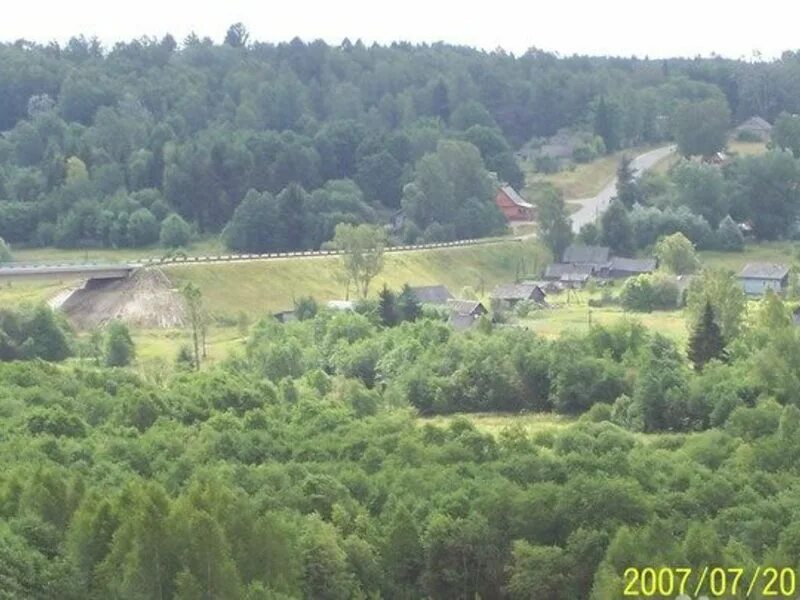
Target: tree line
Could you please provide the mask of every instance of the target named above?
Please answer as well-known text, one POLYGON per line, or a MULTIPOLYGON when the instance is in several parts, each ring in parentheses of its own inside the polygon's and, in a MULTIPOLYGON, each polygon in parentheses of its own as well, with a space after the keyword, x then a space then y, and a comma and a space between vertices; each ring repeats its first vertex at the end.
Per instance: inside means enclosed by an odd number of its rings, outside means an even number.
POLYGON ((143 38, 104 49, 97 41, 76 37, 64 45, 39 45, 21 40, 0 47, 0 233, 8 243, 73 247, 104 246, 185 245, 194 233, 217 234, 231 224, 225 240, 232 248, 269 249, 315 248, 332 237, 331 222, 386 223, 401 208, 406 216, 396 235, 403 239, 436 241, 490 233, 503 224, 492 202, 488 171, 520 188, 524 178, 512 152, 523 144, 567 126, 590 130, 609 152, 631 145, 657 142, 675 135, 692 116, 684 117, 686 106, 720 106, 738 119, 755 113, 773 119, 782 111, 795 112, 797 57, 791 53, 772 63, 747 63, 722 59, 661 61, 557 56, 534 48, 520 56, 438 44, 371 46, 345 40, 338 46, 298 40, 275 45, 250 40, 244 27, 238 26, 222 45, 192 35, 178 44, 169 34, 162 39, 143 38), (260 241, 235 233, 256 206, 267 229, 260 241))

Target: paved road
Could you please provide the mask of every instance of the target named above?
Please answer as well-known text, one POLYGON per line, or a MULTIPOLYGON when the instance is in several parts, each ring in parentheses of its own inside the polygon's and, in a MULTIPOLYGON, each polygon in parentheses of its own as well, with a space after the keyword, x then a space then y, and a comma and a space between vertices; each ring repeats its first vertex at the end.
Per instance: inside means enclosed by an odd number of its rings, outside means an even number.
MULTIPOLYGON (((616 194, 616 185, 617 181, 615 176, 595 197, 574 201, 582 204, 581 208, 571 215, 572 226, 573 232, 578 233, 583 225, 593 222, 605 211, 611 200, 616 194)), ((632 162, 636 177, 644 171, 652 167, 659 161, 675 151, 675 145, 658 148, 635 157, 632 162)))

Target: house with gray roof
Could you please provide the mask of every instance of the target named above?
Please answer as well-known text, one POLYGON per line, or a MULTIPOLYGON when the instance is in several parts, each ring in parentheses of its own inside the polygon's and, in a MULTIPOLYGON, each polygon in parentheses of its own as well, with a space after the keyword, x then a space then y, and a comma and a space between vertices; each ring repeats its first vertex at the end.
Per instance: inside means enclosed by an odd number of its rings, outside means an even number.
POLYGON ((591 265, 587 265, 564 263, 554 263, 547 266, 544 275, 544 279, 551 281, 572 282, 582 281, 585 282, 594 273, 594 267, 591 265))
POLYGON ((488 314, 488 311, 480 301, 474 300, 452 299, 447 302, 447 304, 450 314, 448 321, 456 330, 462 331, 470 328, 484 315, 488 314))
POLYGON ((735 128, 736 134, 745 133, 758 138, 765 142, 770 140, 772 128, 772 125, 760 116, 753 116, 748 119, 735 128))
POLYGON ((562 263, 567 263, 575 265, 590 265, 597 269, 604 267, 609 263, 610 253, 610 248, 603 246, 592 246, 573 244, 565 249, 562 256, 562 263))
POLYGON ((788 286, 789 268, 787 265, 779 263, 747 263, 738 276, 746 295, 763 295, 767 289, 771 289, 776 292, 783 292, 788 286))
POLYGON ((537 304, 545 304, 546 292, 537 283, 511 283, 509 284, 501 284, 495 287, 490 296, 494 307, 501 308, 512 308, 517 304, 521 302, 533 302, 537 304))
POLYGON ((657 269, 657 258, 631 258, 612 256, 610 260, 607 268, 602 270, 601 276, 611 278, 624 278, 642 274, 651 273, 657 269))
POLYGON ((431 285, 429 286, 411 286, 411 291, 421 304, 442 305, 446 305, 448 301, 454 298, 445 285, 431 285))

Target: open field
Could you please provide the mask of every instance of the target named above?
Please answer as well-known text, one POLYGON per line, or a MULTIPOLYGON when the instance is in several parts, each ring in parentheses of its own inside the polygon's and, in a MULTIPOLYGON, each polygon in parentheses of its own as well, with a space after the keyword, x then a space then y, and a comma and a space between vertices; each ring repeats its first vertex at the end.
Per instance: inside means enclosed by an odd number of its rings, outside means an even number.
POLYGON ((621 158, 623 154, 632 157, 636 156, 654 148, 654 145, 632 148, 602 157, 589 163, 575 165, 573 169, 567 169, 551 174, 536 173, 531 162, 522 163, 522 168, 526 175, 526 186, 522 195, 531 194, 533 186, 540 181, 550 183, 563 192, 565 199, 579 199, 593 196, 600 192, 606 184, 614 178, 621 158))
POLYGON ((745 142, 734 140, 729 141, 727 147, 728 153, 732 155, 743 156, 751 156, 765 153, 767 150, 766 144, 762 142, 745 142))
MULTIPOLYGON (((133 330, 132 335, 137 351, 137 358, 140 365, 145 365, 157 361, 174 361, 181 347, 185 345, 192 346, 191 332, 188 328, 183 330, 179 329, 169 329, 165 330, 153 329, 133 330)), ((233 351, 244 348, 244 339, 237 327, 211 327, 207 335, 207 352, 206 363, 213 364, 226 359, 233 351)))
POLYGON ((684 311, 680 310, 668 311, 654 311, 650 313, 637 313, 625 311, 620 306, 589 307, 587 302, 591 298, 600 298, 600 293, 578 292, 551 294, 548 298, 553 308, 531 311, 525 318, 519 318, 517 322, 529 330, 549 338, 556 338, 565 333, 586 333, 591 325, 609 325, 626 320, 639 322, 650 329, 657 331, 671 338, 681 345, 687 343, 688 331, 686 327, 684 311))
POLYGON ((737 272, 748 262, 777 262, 791 264, 795 259, 795 250, 798 246, 794 243, 787 241, 780 241, 776 242, 764 242, 756 244, 748 244, 743 252, 701 251, 699 255, 702 265, 727 269, 737 272))
POLYGON ((47 301, 62 291, 81 282, 54 277, 50 279, 39 279, 0 283, 0 307, 18 306, 25 304, 36 304, 47 301))
MULTIPOLYGON (((236 318, 241 312, 254 318, 270 312, 292 308, 294 299, 310 295, 320 302, 345 298, 345 285, 341 279, 340 260, 337 256, 234 263, 177 265, 162 268, 176 287, 191 280, 202 290, 206 307, 213 317, 236 318)), ((489 245, 386 254, 384 271, 371 283, 371 293, 375 295, 384 283, 395 290, 407 282, 412 285, 445 284, 456 297, 466 287, 472 288, 479 296, 488 293, 496 283, 513 281, 520 275, 537 272, 546 262, 546 253, 535 241, 509 242, 489 245)), ((357 298, 357 293, 351 287, 350 298, 357 298)))

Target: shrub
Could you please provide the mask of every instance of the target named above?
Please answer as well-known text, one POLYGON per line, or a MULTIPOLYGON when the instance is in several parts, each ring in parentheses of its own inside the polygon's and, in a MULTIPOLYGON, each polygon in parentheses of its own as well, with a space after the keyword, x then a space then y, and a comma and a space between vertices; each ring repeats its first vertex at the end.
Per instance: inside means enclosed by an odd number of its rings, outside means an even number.
POLYGON ((628 279, 623 286, 620 295, 621 304, 625 310, 640 312, 650 312, 654 310, 667 310, 678 307, 679 293, 677 285, 671 280, 665 277, 654 275, 641 275, 628 279))
POLYGON ((175 248, 187 245, 191 238, 191 229, 188 223, 179 215, 174 213, 169 215, 162 221, 160 231, 159 239, 162 246, 169 248, 175 248))
POLYGON ((744 237, 738 226, 728 214, 720 223, 715 234, 715 244, 717 249, 725 251, 734 251, 738 252, 744 250, 744 237))

